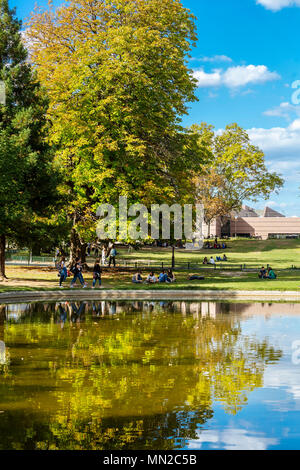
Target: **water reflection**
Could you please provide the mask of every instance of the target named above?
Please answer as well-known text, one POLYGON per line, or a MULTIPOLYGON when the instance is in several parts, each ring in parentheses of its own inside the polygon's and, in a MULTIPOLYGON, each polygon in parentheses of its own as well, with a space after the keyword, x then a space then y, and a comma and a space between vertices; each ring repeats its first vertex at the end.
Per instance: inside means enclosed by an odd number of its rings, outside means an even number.
MULTIPOLYGON (((255 303, 255 311, 247 304, 236 304, 205 302, 128 302, 100 301, 96 302, 68 302, 9 305, 1 307, 0 338, 5 343, 10 355, 9 364, 0 376, 0 410, 5 411, 0 416, 0 448, 46 449, 168 449, 208 445, 213 435, 224 436, 224 431, 207 429, 221 413, 235 420, 245 411, 252 391, 263 389, 265 372, 273 365, 280 364, 283 354, 282 349, 270 341, 268 334, 258 335, 248 327, 250 319, 271 307, 255 303)), ((275 445, 276 439, 269 439, 266 443, 275 445)))
POLYGON ((0 365, 4 365, 6 362, 6 349, 5 344, 4 342, 0 340, 0 365))

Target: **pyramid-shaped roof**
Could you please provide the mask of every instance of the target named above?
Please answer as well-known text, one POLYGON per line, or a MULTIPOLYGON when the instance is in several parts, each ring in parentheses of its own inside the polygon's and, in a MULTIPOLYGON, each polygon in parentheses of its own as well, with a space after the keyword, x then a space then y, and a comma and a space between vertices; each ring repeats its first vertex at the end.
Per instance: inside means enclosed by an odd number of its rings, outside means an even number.
POLYGON ((235 212, 235 215, 238 217, 246 218, 247 217, 258 217, 258 215, 256 211, 252 208, 246 205, 243 205, 241 210, 237 212, 235 212))
POLYGON ((265 217, 284 217, 286 216, 268 207, 265 207, 264 211, 262 216, 265 217))

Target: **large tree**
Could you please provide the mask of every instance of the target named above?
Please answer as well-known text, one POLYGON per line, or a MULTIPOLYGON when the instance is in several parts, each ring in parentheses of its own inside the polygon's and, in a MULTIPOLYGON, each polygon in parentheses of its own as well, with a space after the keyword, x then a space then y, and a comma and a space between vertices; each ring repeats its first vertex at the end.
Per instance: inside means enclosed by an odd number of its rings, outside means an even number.
POLYGON ((240 209, 245 200, 256 202, 260 199, 268 199, 272 192, 276 192, 283 186, 283 180, 277 173, 268 171, 265 161, 265 156, 262 150, 252 144, 246 131, 236 124, 229 125, 220 133, 215 133, 212 126, 203 123, 199 126, 192 126, 193 133, 198 133, 198 141, 201 146, 205 145, 212 154, 212 158, 203 170, 203 174, 196 178, 198 190, 198 199, 203 202, 206 221, 209 225, 211 220, 218 216, 225 216, 240 209))
POLYGON ((0 105, 0 277, 5 278, 5 254, 6 238, 15 239, 22 237, 23 241, 27 239, 26 234, 29 226, 34 223, 34 219, 46 215, 45 211, 55 201, 55 189, 56 173, 51 166, 51 154, 48 145, 45 141, 46 133, 46 112, 48 105, 47 100, 33 70, 27 60, 27 52, 23 44, 21 34, 21 22, 16 19, 14 10, 9 9, 8 0, 0 0, 0 80, 5 83, 6 102, 0 105))
POLYGON ((116 204, 120 195, 127 195, 129 203, 139 202, 149 205, 158 202, 178 202, 188 196, 194 198, 190 175, 203 162, 203 149, 198 148, 194 134, 184 131, 180 124, 181 116, 187 112, 186 103, 195 100, 194 92, 196 84, 187 65, 187 58, 192 45, 196 39, 194 17, 178 0, 71 0, 56 10, 38 11, 32 16, 28 34, 32 52, 32 60, 36 64, 39 78, 48 91, 50 99, 49 115, 53 123, 50 140, 58 146, 57 159, 64 173, 64 193, 69 195, 68 214, 73 221, 72 239, 73 249, 87 236, 94 234, 95 211, 100 202, 116 204))

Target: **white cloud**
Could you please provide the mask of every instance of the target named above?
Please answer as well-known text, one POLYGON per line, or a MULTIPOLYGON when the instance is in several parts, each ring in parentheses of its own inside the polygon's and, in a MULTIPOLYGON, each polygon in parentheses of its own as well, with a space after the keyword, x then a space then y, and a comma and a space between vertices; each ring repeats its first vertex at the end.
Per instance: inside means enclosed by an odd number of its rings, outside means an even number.
POLYGON ((197 438, 189 442, 188 445, 189 450, 200 449, 205 444, 210 444, 210 448, 218 449, 223 448, 227 450, 265 450, 271 446, 276 446, 278 442, 277 438, 267 437, 262 433, 238 428, 232 428, 228 427, 223 430, 211 430, 197 431, 197 438))
POLYGON ((278 106, 269 110, 265 111, 263 114, 267 116, 276 117, 282 117, 290 121, 292 113, 293 114, 297 114, 295 115, 300 116, 300 106, 295 106, 288 102, 283 102, 278 106))
MULTIPOLYGON (((253 143, 261 148, 264 152, 273 156, 281 157, 281 162, 277 163, 285 166, 287 157, 293 158, 294 157, 299 158, 300 152, 300 119, 295 119, 288 127, 274 127, 269 129, 263 128, 256 128, 248 129, 248 131, 250 138, 253 143)), ((294 164, 300 165, 300 163, 293 161, 294 164)))
POLYGON ((281 173, 285 173, 287 174, 293 172, 295 173, 300 172, 300 161, 297 161, 288 159, 286 160, 273 160, 266 161, 266 163, 271 170, 272 171, 276 171, 281 173))
POLYGON ((265 7, 267 9, 274 11, 278 11, 285 7, 300 6, 300 0, 257 0, 256 3, 261 5, 265 7))
MULTIPOLYGON (((299 381, 300 377, 299 368, 295 367, 290 361, 290 367, 287 366, 287 364, 283 367, 279 367, 268 369, 266 370, 264 378, 264 387, 267 388, 285 389, 288 393, 292 395, 294 402, 292 405, 293 409, 299 409, 300 401, 300 388, 299 381)), ((282 400, 279 405, 277 402, 278 407, 282 412, 282 400)))
POLYGON ((274 171, 282 175, 285 181, 285 186, 280 195, 281 202, 288 201, 292 203, 288 208, 288 216, 292 215, 291 212, 299 211, 298 190, 300 179, 300 119, 296 119, 288 127, 274 127, 269 129, 263 128, 253 128, 247 130, 252 143, 262 149, 266 156, 266 163, 269 170, 274 171), (282 200, 283 197, 287 199, 282 200))
POLYGON ((207 73, 202 69, 194 71, 194 77, 197 79, 199 87, 215 87, 223 85, 231 89, 237 88, 251 84, 259 84, 279 79, 280 77, 276 72, 272 72, 264 65, 250 65, 246 66, 241 66, 231 67, 224 71, 221 69, 216 69, 211 73, 207 73))
POLYGON ((289 205, 286 203, 281 203, 274 201, 270 201, 266 203, 267 206, 272 207, 278 207, 283 209, 287 207, 289 205))
POLYGON ((199 59, 195 59, 195 60, 199 60, 201 62, 232 62, 232 59, 229 57, 225 55, 214 55, 216 56, 208 57, 203 57, 199 59))
POLYGON ((270 72, 266 66, 262 65, 257 66, 251 65, 246 66, 242 66, 232 67, 227 70, 224 75, 224 83, 229 87, 237 87, 244 86, 250 84, 265 83, 265 82, 279 79, 281 77, 275 72, 270 72))
POLYGON ((207 73, 203 71, 205 70, 199 70, 194 72, 194 78, 196 78, 198 82, 198 86, 201 87, 216 87, 221 85, 222 83, 222 72, 217 70, 216 70, 212 73, 207 73))

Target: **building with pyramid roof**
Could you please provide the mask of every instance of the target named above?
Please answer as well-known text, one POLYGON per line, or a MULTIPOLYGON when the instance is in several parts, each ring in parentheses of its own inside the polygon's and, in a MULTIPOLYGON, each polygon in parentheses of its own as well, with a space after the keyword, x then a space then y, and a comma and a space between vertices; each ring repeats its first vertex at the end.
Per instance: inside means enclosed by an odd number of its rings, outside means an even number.
POLYGON ((268 207, 265 207, 262 217, 285 217, 284 215, 268 207))
MULTIPOLYGON (((210 235, 220 237, 226 236, 251 237, 259 239, 278 238, 300 238, 300 217, 287 217, 279 212, 267 206, 262 210, 256 210, 244 204, 239 212, 235 212, 229 216, 215 219, 211 224, 210 229, 210 235)), ((204 223, 203 232, 204 236, 208 236, 209 228, 204 223)))

